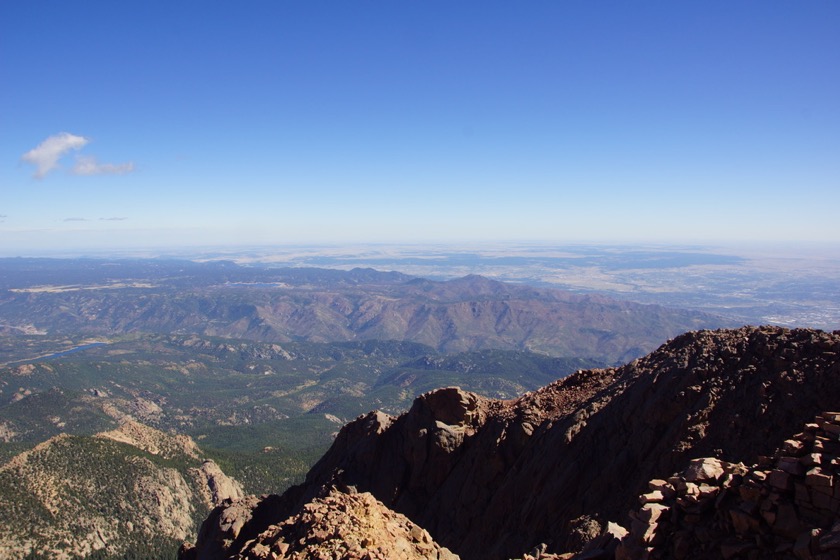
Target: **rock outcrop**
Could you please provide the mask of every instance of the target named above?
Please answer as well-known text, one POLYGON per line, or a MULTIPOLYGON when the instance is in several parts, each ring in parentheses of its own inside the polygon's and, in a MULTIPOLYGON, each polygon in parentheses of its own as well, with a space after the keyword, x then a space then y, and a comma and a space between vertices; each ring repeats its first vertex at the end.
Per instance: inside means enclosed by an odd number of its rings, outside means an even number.
POLYGON ((244 492, 239 482, 225 474, 217 464, 212 459, 205 459, 202 463, 200 467, 188 470, 198 482, 198 487, 201 491, 203 495, 205 503, 215 507, 221 505, 227 501, 232 500, 240 499, 244 496, 244 492))
POLYGON ((239 483, 225 475, 213 461, 201 459, 201 450, 186 436, 173 436, 128 420, 117 429, 90 436, 58 435, 16 456, 0 466, 0 506, 10 520, 0 528, 0 558, 34 557, 55 560, 67 560, 95 555, 99 557, 133 557, 140 550, 149 557, 171 555, 178 542, 195 536, 199 522, 215 506, 243 495, 239 483))
MULTIPOLYGON (((324 498, 317 498, 307 504, 295 515, 275 525, 271 525, 254 539, 245 542, 235 558, 254 560, 300 560, 317 558, 341 560, 458 560, 457 556, 433 541, 429 533, 402 515, 390 510, 368 493, 347 494, 333 489, 324 498)), ((187 547, 181 551, 181 558, 202 558, 198 550, 187 547)))
POLYGON ((709 458, 696 459, 682 472, 665 480, 652 480, 649 484, 650 492, 641 495, 642 507, 631 514, 631 530, 617 549, 616 560, 638 560, 644 558, 666 558, 685 559, 794 557, 802 559, 840 559, 840 412, 826 412, 804 426, 804 430, 785 441, 772 457, 761 457, 758 464, 750 467, 709 458))
POLYGON ((127 444, 147 452, 151 454, 169 458, 185 455, 195 459, 199 458, 200 450, 193 440, 187 436, 181 435, 171 435, 123 416, 117 429, 96 434, 95 437, 109 439, 127 444))
MULTIPOLYGON (((618 526, 605 524, 608 519, 630 528, 634 521, 627 514, 652 480, 665 479, 689 466, 699 472, 688 476, 719 476, 717 468, 736 463, 755 464, 822 410, 832 410, 840 400, 840 333, 748 326, 738 330, 693 332, 680 336, 648 356, 621 367, 580 372, 513 401, 494 401, 450 387, 421 396, 407 413, 397 418, 376 412, 361 417, 341 430, 330 450, 310 472, 304 484, 289 490, 282 498, 267 498, 254 505, 257 510, 273 500, 274 514, 258 522, 252 514, 245 526, 254 539, 274 524, 292 516, 332 487, 351 492, 366 492, 427 530, 436 541, 467 559, 517 558, 534 548, 542 558, 586 548, 592 557, 612 554, 621 536, 618 526), (691 462, 709 456, 715 461, 691 462)), ((197 558, 227 558, 242 553, 243 538, 211 555, 197 558)), ((197 546, 199 551, 218 534, 208 519, 197 546)))

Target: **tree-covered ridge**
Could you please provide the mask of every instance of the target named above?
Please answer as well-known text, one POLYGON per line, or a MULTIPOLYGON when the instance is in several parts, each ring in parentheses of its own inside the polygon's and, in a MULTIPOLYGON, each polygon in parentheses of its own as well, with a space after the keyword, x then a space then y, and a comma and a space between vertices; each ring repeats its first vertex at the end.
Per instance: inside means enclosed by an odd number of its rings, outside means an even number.
POLYGON ((140 430, 152 440, 151 452, 114 439, 115 435, 101 436, 56 436, 13 458, 0 467, 0 506, 14 521, 0 531, 0 556, 40 558, 162 558, 174 556, 178 542, 196 533, 200 521, 212 507, 204 459, 193 445, 185 445, 185 439, 171 441, 164 452, 157 447, 171 437, 148 428, 133 426, 134 437, 140 430))
MULTIPOLYGON (((102 533, 108 543, 130 541, 136 532, 128 531, 135 505, 124 497, 132 480, 148 471, 167 472, 169 482, 176 480, 175 471, 189 483, 183 472, 195 468, 199 456, 213 459, 223 471, 241 482, 246 492, 256 494, 279 492, 303 479, 305 472, 322 455, 343 423, 370 409, 404 410, 414 397, 434 386, 455 384, 507 399, 579 369, 598 364, 588 360, 556 358, 529 352, 493 350, 447 355, 415 343, 392 341, 275 344, 188 335, 141 335, 121 339, 68 354, 0 368, 0 418, 5 442, 0 442, 0 460, 7 462, 0 488, 9 511, 19 512, 33 532, 27 538, 34 543, 47 542, 50 526, 66 527, 67 534, 90 534, 94 523, 58 517, 36 491, 37 485, 14 485, 18 478, 40 480, 44 472, 57 494, 79 507, 86 502, 99 515, 118 519, 120 539, 102 533), (162 430, 142 441, 125 427, 139 423, 162 430), (189 434, 202 447, 199 455, 179 437, 175 433, 189 434), (100 492, 73 480, 87 472, 100 492), (115 434, 119 442, 101 439, 101 433, 115 434), (28 459, 21 463, 22 451, 28 459)), ((111 554, 107 547, 94 551, 98 555, 111 554)), ((156 536, 168 543, 168 533, 156 536)))
POLYGON ((423 344, 447 353, 488 349, 529 350, 552 355, 588 357, 615 363, 639 357, 675 335, 691 329, 723 326, 722 319, 700 313, 639 304, 593 295, 580 295, 553 289, 505 283, 473 275, 447 281, 435 281, 369 269, 339 270, 245 267, 223 262, 207 263, 156 260, 130 261, 0 259, 0 333, 113 337, 133 333, 180 333, 268 342, 347 342, 363 340, 399 340, 423 344))
POLYGON ((277 423, 304 416, 321 418, 316 424, 334 431, 338 425, 374 408, 396 413, 407 407, 415 396, 437 386, 456 385, 493 397, 510 398, 577 370, 600 365, 592 360, 555 358, 534 353, 495 350, 447 355, 415 343, 388 341, 278 344, 182 335, 145 335, 121 340, 60 357, 0 368, 0 417, 7 442, 40 441, 60 433, 91 434, 108 428, 125 415, 156 427, 207 439, 219 427, 241 427, 277 423))

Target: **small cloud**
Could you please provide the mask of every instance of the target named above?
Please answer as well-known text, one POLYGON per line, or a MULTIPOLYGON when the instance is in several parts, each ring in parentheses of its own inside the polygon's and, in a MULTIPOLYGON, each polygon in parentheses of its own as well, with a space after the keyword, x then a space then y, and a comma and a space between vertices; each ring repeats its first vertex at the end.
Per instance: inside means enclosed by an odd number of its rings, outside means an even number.
POLYGON ((88 221, 88 219, 81 217, 68 217, 70 218, 66 218, 62 221, 67 222, 73 222, 88 221))
POLYGON ((125 217, 109 217, 107 218, 99 218, 100 221, 123 221, 128 219, 125 217))
POLYGON ((22 155, 21 159, 36 166, 36 170, 32 177, 40 179, 58 166, 59 159, 72 150, 78 150, 85 146, 90 141, 87 138, 63 132, 49 137, 36 147, 22 155))
POLYGON ((71 172, 76 175, 91 175, 114 174, 123 174, 131 172, 135 169, 133 162, 128 162, 119 164, 105 163, 98 163, 95 157, 91 156, 77 156, 75 164, 71 172))

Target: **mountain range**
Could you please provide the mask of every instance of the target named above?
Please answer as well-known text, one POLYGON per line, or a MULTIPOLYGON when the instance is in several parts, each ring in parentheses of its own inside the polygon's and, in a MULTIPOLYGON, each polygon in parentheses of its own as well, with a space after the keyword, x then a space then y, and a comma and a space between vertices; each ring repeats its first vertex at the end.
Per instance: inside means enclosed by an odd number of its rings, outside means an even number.
POLYGON ((838 397, 838 333, 763 327, 708 331, 725 323, 714 316, 471 277, 442 282, 371 270, 270 269, 220 262, 9 259, 0 265, 0 499, 27 528, 0 530, 0 551, 29 551, 30 558, 172 558, 176 540, 196 541, 182 549, 182 558, 595 558, 686 557, 687 546, 708 554, 693 557, 760 557, 772 548, 782 557, 795 549, 829 559, 836 516, 834 426, 838 397))
POLYGON ((340 270, 246 267, 224 262, 195 263, 187 261, 123 261, 24 259, 1 259, 0 264, 0 324, 8 336, 17 334, 108 336, 132 333, 194 334, 268 342, 331 342, 373 340, 398 340, 424 344, 444 353, 491 349, 527 350, 556 356, 590 358, 609 363, 622 363, 652 350, 666 340, 688 330, 726 326, 724 319, 706 314, 519 284, 504 283, 475 275, 448 281, 437 281, 369 269, 340 270))
POLYGON ((424 394, 400 417, 372 411, 344 427, 327 453, 309 472, 304 483, 277 495, 227 503, 215 509, 203 524, 197 544, 182 547, 181 559, 240 558, 451 558, 454 553, 465 559, 547 558, 836 558, 840 551, 840 412, 835 412, 840 401, 840 333, 746 326, 736 330, 691 332, 677 337, 649 355, 620 367, 581 371, 512 401, 491 400, 453 387, 424 394), (369 526, 353 530, 358 506, 390 527, 390 537, 369 526), (335 531, 311 523, 315 519, 331 518, 335 531), (397 556, 388 543, 405 542, 397 556))

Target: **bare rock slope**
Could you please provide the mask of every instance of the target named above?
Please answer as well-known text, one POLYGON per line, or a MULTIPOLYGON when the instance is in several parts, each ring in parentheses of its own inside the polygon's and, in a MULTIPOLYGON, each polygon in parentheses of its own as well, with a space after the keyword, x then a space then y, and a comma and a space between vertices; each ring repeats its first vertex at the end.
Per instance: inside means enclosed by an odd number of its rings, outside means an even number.
POLYGON ((665 480, 650 480, 649 492, 641 496, 642 508, 632 513, 631 530, 615 548, 618 560, 637 560, 644 557, 690 559, 746 557, 840 558, 840 412, 825 412, 803 426, 803 430, 784 442, 771 457, 761 457, 758 463, 749 467, 712 458, 696 459, 682 472, 665 480))
POLYGON ((205 523, 194 552, 197 558, 234 558, 260 542, 262 531, 301 511, 304 505, 337 489, 350 493, 366 492, 427 530, 436 541, 464 558, 513 558, 542 545, 543 554, 576 551, 599 533, 609 519, 631 528, 633 519, 627 516, 652 479, 666 479, 688 467, 694 459, 709 457, 728 463, 755 464, 822 411, 836 409, 840 398, 840 333, 748 326, 737 330, 691 332, 676 338, 648 356, 616 369, 582 371, 513 401, 493 401, 451 387, 418 397, 410 411, 396 419, 375 411, 352 422, 341 431, 330 450, 310 472, 305 483, 282 495, 218 508, 205 523), (232 516, 235 507, 247 513, 232 516))
POLYGON ((195 535, 195 518, 227 500, 241 498, 243 493, 238 482, 226 476, 213 461, 203 459, 197 446, 187 437, 170 435, 127 419, 117 429, 90 437, 61 434, 50 439, 0 465, 0 507, 11 521, 0 528, 0 558, 33 557, 58 560, 85 557, 96 554, 115 557, 159 548, 162 552, 173 543, 195 535))

